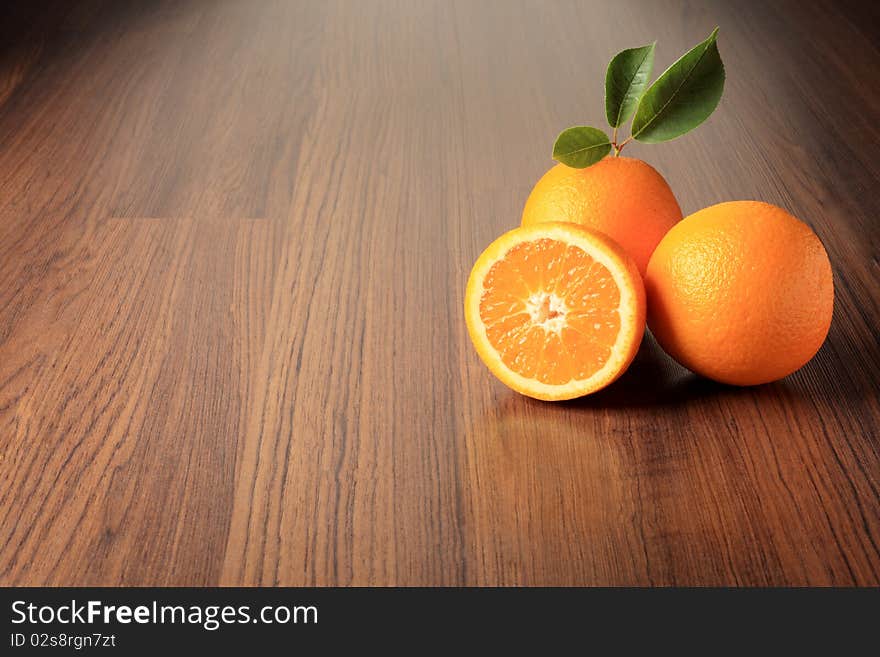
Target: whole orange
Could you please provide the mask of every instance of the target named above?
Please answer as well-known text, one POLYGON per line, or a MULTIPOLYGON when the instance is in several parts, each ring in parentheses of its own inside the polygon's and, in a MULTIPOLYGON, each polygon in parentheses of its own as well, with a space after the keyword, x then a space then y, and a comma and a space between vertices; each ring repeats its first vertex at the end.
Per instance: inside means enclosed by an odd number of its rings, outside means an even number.
POLYGON ((676 225, 660 242, 647 267, 648 322, 650 329, 664 350, 688 369, 719 382, 740 385, 755 385, 780 379, 805 365, 820 348, 829 330, 833 308, 833 284, 831 267, 826 251, 813 230, 784 210, 763 202, 737 201, 718 204, 694 213, 676 225))
POLYGON ((608 156, 597 163, 584 169, 575 169, 559 163, 549 170, 536 184, 526 202, 522 218, 522 226, 543 222, 558 221, 576 223, 600 231, 618 242, 633 259, 643 276, 650 256, 661 239, 682 217, 679 205, 666 181, 653 167, 638 159, 608 156))

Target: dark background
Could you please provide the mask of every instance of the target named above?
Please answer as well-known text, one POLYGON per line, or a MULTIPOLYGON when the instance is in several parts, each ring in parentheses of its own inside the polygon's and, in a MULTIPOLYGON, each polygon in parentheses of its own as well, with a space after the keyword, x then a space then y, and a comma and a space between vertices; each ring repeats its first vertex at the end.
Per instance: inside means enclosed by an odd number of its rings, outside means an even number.
MULTIPOLYGON (((859 654, 872 640, 878 589, 681 590, 677 589, 550 589, 348 588, 73 589, 69 588, 0 589, 1 628, 6 646, 15 632, 41 643, 43 635, 102 633, 115 636, 114 646, 90 651, 100 654, 148 655, 157 653, 182 654, 184 649, 258 651, 261 655, 350 649, 353 643, 401 655, 425 647, 455 651, 464 643, 504 651, 569 649, 587 644, 620 651, 672 649, 678 654, 701 654, 722 635, 726 649, 748 652, 758 643, 767 651, 816 650, 859 654), (253 615, 265 606, 309 605, 318 608, 317 624, 228 624, 211 631, 189 624, 12 624, 11 606, 16 599, 56 609, 75 600, 83 606, 91 599, 108 606, 169 605, 198 608, 248 605, 253 615)), ((32 648, 28 646, 5 650, 5 654, 82 653, 73 649, 32 648)))

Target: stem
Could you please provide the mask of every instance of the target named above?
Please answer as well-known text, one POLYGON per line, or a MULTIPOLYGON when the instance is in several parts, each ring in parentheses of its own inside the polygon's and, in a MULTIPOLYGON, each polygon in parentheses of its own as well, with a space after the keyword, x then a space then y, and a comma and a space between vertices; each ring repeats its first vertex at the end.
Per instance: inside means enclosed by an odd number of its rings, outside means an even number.
POLYGON ((617 140, 618 128, 614 126, 612 137, 612 145, 614 149, 614 154, 616 158, 619 154, 619 149, 617 145, 617 140))
POLYGON ((614 144, 616 150, 616 154, 619 154, 622 150, 626 144, 627 144, 633 140, 633 136, 631 136, 619 144, 614 144))

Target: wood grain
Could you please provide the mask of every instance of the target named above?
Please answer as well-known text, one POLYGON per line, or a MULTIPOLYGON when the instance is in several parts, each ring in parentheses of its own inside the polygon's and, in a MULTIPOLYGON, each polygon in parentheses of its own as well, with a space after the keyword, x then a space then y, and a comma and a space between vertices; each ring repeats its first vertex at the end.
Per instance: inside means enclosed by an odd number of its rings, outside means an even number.
POLYGON ((876 8, 850 3, 646 2, 365 0, 226 2, 44 2, 8 7, 0 54, 0 584, 11 585, 719 585, 880 585, 880 259, 880 75, 876 8), (464 283, 476 255, 497 235, 517 224, 525 196, 547 167, 552 139, 563 126, 603 122, 603 66, 616 50, 658 39, 657 71, 719 24, 728 82, 721 108, 700 130, 669 144, 631 148, 666 175, 686 214, 718 201, 754 197, 786 207, 817 230, 833 262, 837 295, 834 321, 826 345, 806 368, 776 384, 747 389, 720 386, 693 376, 668 359, 649 336, 629 373, 609 389, 580 401, 549 405, 520 397, 491 378, 468 342, 462 314, 464 283))

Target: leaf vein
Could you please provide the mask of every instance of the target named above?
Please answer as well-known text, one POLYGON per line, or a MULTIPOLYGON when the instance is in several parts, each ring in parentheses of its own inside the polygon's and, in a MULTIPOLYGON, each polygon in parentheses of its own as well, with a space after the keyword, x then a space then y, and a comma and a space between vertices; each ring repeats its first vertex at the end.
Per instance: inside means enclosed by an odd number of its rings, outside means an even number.
POLYGON ((701 62, 711 46, 714 42, 708 44, 692 67, 688 71, 674 91, 663 105, 639 131, 633 134, 633 137, 636 138, 656 120, 665 111, 667 107, 675 98, 681 89, 701 62))
POLYGON ((639 64, 629 81, 626 87, 626 91, 624 94, 624 98, 618 106, 618 112, 615 121, 616 126, 620 126, 621 117, 625 103, 626 97, 630 95, 632 84, 639 72, 642 66, 646 60, 650 51, 646 51, 641 62, 639 64))

